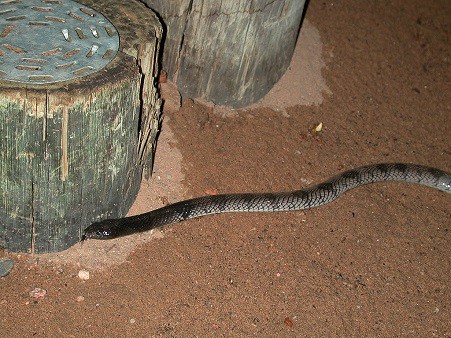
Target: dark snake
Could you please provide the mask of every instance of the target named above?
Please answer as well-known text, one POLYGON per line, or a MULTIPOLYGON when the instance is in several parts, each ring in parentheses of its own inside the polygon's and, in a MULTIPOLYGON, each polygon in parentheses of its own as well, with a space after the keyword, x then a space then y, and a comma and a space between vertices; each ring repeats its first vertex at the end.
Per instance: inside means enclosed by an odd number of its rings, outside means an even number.
POLYGON ((110 239, 145 231, 186 220, 211 214, 234 212, 268 212, 301 210, 321 206, 333 201, 347 191, 354 188, 367 184, 378 182, 395 181, 410 182, 428 186, 447 193, 451 193, 451 174, 438 169, 420 165, 397 163, 385 163, 366 166, 344 172, 322 183, 303 190, 288 192, 258 194, 254 193, 214 195, 195 198, 176 203, 139 215, 117 219, 107 219, 92 224, 84 230, 83 239, 110 239))

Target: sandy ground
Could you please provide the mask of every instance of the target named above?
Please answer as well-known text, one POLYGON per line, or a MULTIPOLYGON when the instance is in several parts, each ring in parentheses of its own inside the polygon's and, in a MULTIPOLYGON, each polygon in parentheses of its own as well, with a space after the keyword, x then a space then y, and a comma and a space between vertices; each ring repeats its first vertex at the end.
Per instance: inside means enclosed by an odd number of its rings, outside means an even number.
MULTIPOLYGON (((352 191, 330 205, 303 212, 216 215, 188 221, 152 232, 104 242, 90 241, 59 254, 33 256, 2 253, 16 262, 10 275, 0 279, 0 331, 2 336, 103 337, 179 337, 208 336, 321 337, 325 336, 370 337, 404 336, 413 337, 450 336, 450 197, 426 187, 397 183, 387 183, 368 186, 352 191), (79 271, 89 271, 89 280, 79 279, 79 271), (36 287, 46 290, 46 295, 41 291, 29 296, 36 287)), ((289 70, 269 95, 248 109, 236 110, 185 99, 181 108, 179 95, 170 84, 163 84, 164 122, 158 145, 154 177, 141 185, 140 195, 129 214, 141 213, 172 202, 209 193, 254 192, 293 190, 319 182, 343 170, 370 163, 400 161, 430 165, 450 171, 449 25, 451 6, 448 1, 395 1, 390 2, 349 0, 337 2, 311 1, 296 52, 289 70), (321 123, 323 132, 313 135, 311 131, 321 123)))

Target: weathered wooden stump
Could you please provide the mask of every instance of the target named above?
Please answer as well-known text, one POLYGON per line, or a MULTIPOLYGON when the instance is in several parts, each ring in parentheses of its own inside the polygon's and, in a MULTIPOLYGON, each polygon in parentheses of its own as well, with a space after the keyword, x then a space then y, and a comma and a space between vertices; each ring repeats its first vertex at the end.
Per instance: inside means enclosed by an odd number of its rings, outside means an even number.
POLYGON ((284 0, 280 1, 266 0, 229 0, 215 1, 193 0, 141 0, 160 15, 166 27, 163 56, 163 67, 167 72, 170 79, 176 83, 182 96, 189 98, 199 98, 219 104, 242 107, 257 101, 267 93, 285 72, 290 62, 295 46, 301 23, 305 0, 284 0))
POLYGON ((141 181, 142 165, 151 165, 153 144, 158 127, 159 113, 159 102, 154 85, 157 71, 157 58, 162 31, 159 21, 152 11, 139 2, 114 0, 79 0, 79 4, 68 0, 48 1, 30 0, 24 5, 14 1, 2 4, 0 19, 0 244, 8 250, 40 253, 63 250, 79 241, 83 229, 97 219, 124 216, 135 199, 141 181))

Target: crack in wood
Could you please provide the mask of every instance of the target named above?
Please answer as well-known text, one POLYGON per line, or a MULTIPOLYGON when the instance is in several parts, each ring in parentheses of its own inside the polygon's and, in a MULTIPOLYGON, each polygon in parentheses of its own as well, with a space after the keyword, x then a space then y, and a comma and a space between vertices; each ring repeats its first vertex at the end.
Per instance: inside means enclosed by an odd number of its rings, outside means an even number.
POLYGON ((62 150, 61 159, 61 181, 65 181, 68 175, 68 118, 69 120, 68 112, 68 108, 63 106, 62 123, 61 145, 62 150))
POLYGON ((181 37, 178 49, 178 51, 175 64, 175 68, 173 78, 173 82, 177 83, 178 74, 180 67, 181 61, 183 57, 185 50, 185 35, 190 18, 193 11, 193 0, 190 0, 190 2, 187 9, 183 26, 181 33, 181 37))
POLYGON ((140 93, 141 105, 141 110, 139 127, 138 152, 138 163, 146 168, 145 176, 150 178, 153 164, 153 152, 155 148, 155 142, 159 127, 161 114, 160 109, 161 103, 156 92, 153 83, 158 72, 156 58, 156 49, 158 50, 159 43, 155 44, 146 43, 139 46, 138 51, 138 60, 141 77, 141 89, 140 93))
POLYGON ((31 222, 31 253, 34 254, 35 252, 35 244, 36 234, 35 219, 34 215, 35 211, 34 200, 35 202, 35 196, 34 181, 32 176, 31 185, 31 218, 30 216, 31 222))

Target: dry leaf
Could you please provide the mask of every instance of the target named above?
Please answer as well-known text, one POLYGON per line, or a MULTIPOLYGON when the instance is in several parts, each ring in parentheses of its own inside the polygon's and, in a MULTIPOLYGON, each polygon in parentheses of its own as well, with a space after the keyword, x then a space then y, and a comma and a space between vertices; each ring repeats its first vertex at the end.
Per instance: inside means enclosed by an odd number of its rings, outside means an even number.
POLYGON ((289 317, 286 317, 284 321, 284 322, 288 327, 292 327, 293 325, 293 323, 289 317))

